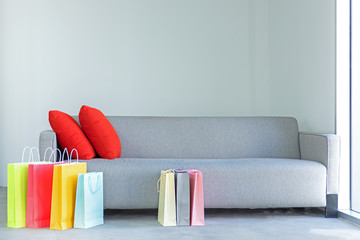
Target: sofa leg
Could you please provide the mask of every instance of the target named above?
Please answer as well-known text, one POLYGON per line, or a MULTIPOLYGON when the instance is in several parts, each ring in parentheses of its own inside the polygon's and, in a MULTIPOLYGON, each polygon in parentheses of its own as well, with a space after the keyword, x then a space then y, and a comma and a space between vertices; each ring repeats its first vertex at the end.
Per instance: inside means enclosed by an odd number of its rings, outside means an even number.
POLYGON ((336 194, 328 194, 326 198, 326 202, 325 215, 326 218, 336 218, 338 213, 338 195, 336 194))

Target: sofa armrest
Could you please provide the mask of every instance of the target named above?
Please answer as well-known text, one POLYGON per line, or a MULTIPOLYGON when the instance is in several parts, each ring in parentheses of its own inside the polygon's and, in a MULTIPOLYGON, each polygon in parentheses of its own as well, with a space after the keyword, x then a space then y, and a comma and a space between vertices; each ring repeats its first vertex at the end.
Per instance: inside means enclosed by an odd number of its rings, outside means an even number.
MULTIPOLYGON (((44 157, 45 150, 49 147, 53 149, 56 149, 58 145, 57 146, 57 141, 56 134, 54 131, 50 130, 45 130, 40 133, 39 142, 39 147, 40 157, 42 161, 44 157)), ((57 154, 53 154, 55 155, 55 160, 57 160, 57 154)), ((49 157, 49 153, 47 153, 48 158, 49 157)))
POLYGON ((340 139, 338 135, 332 134, 317 134, 313 133, 299 132, 299 138, 301 159, 309 160, 313 160, 321 163, 325 165, 327 169, 327 194, 338 194, 339 176, 340 145, 340 139))

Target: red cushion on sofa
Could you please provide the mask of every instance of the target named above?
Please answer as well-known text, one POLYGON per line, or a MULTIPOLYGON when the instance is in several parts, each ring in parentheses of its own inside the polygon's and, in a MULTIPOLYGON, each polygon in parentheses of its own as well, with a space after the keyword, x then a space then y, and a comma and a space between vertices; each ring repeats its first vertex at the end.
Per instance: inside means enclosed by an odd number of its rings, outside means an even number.
POLYGON ((121 154, 121 145, 120 140, 115 130, 112 125, 104 115, 102 112, 97 109, 93 108, 83 105, 80 110, 79 117, 79 121, 82 128, 85 134, 88 138, 98 154, 101 158, 110 159, 119 158, 121 154))
MULTIPOLYGON (((56 134, 60 145, 63 149, 67 148, 69 152, 74 148, 78 151, 79 159, 91 159, 95 157, 95 153, 94 149, 82 130, 76 121, 69 115, 65 113, 58 111, 54 110, 49 112, 49 121, 51 126, 53 130, 56 134)), ((76 155, 71 157, 76 158, 76 155)))

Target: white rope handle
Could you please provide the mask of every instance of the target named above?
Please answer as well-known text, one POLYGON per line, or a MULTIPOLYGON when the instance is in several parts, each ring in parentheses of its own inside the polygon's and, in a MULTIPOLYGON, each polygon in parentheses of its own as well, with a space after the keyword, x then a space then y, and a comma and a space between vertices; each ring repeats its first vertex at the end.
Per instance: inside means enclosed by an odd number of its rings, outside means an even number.
POLYGON ((68 161, 69 162, 70 162, 69 157, 70 159, 69 154, 69 153, 67 149, 68 148, 64 148, 62 157, 61 160, 62 158, 61 162, 64 162, 64 158, 65 154, 66 153, 68 161))
POLYGON ((33 150, 35 149, 37 151, 38 157, 39 162, 40 160, 40 153, 38 148, 37 147, 34 147, 30 148, 30 150, 29 162, 31 162, 30 159, 31 157, 33 163, 34 161, 35 163, 34 159, 33 150))
MULTIPOLYGON (((52 152, 55 150, 50 147, 47 147, 44 153, 43 158, 44 160, 42 161, 46 161, 46 155, 48 150, 50 150, 52 152)), ((51 153, 50 154, 51 156, 51 153)))
POLYGON ((77 162, 78 164, 79 157, 77 149, 73 148, 70 153, 70 160, 71 160, 73 152, 75 151, 76 153, 77 158, 77 162))
MULTIPOLYGON (((27 146, 23 149, 22 156, 22 164, 24 161, 24 156, 27 149, 29 149, 31 152, 31 147, 27 146)), ((29 156, 29 161, 30 159, 30 154, 29 156)))
MULTIPOLYGON (((61 155, 61 151, 57 148, 51 152, 49 159, 51 160, 53 154, 55 153, 59 153, 59 159, 61 159, 62 153, 61 155)), ((54 161, 52 162, 55 162, 56 158, 56 156, 54 156, 54 161)))

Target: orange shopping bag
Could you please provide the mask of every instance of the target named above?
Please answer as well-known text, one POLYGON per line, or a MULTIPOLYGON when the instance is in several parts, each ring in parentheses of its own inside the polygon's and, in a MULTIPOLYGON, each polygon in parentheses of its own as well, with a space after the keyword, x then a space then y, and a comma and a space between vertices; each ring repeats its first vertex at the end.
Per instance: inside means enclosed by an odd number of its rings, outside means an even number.
MULTIPOLYGON (((74 150, 77 154, 77 152, 74 148, 70 153, 69 162, 57 165, 54 165, 53 175, 53 179, 51 207, 50 225, 50 229, 62 230, 74 227, 74 218, 76 195, 77 182, 78 174, 87 172, 87 167, 86 163, 78 163, 78 154, 77 157, 77 161, 72 163, 70 159, 74 150)), ((63 154, 62 161, 64 161, 64 156, 66 152, 67 154, 67 149, 65 149, 63 154)))

